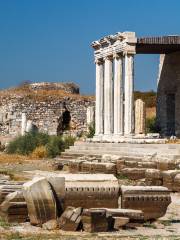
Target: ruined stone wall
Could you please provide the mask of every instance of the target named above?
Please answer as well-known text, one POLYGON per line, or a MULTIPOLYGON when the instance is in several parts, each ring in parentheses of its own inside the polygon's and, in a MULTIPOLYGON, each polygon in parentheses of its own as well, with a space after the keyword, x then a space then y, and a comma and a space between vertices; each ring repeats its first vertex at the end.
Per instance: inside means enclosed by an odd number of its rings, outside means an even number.
POLYGON ((86 121, 86 116, 87 106, 94 106, 94 100, 91 98, 81 96, 77 94, 65 94, 61 96, 57 96, 51 95, 51 90, 46 96, 38 95, 38 90, 36 93, 30 94, 26 93, 20 94, 9 92, 9 94, 0 94, 0 135, 17 135, 21 133, 22 112, 26 112, 27 120, 32 120, 33 124, 37 127, 39 131, 43 132, 47 132, 48 134, 55 135, 62 132, 69 133, 77 135, 81 133, 82 131, 87 130, 86 121), (69 127, 66 129, 63 128, 63 121, 65 111, 69 113, 70 117, 69 127))
POLYGON ((159 75, 158 80, 157 103, 157 122, 160 129, 161 134, 164 136, 170 136, 175 135, 179 137, 180 137, 180 103, 179 105, 180 99, 180 52, 177 52, 173 53, 160 56, 159 75))

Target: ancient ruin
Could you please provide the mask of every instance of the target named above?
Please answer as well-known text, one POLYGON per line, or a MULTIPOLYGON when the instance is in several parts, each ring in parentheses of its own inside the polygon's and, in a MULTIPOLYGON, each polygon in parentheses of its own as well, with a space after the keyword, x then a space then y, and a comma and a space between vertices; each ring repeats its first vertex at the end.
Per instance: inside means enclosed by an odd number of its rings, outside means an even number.
POLYGON ((122 141, 123 138, 133 138, 135 131, 135 123, 134 100, 133 96, 134 88, 134 54, 165 54, 160 56, 160 63, 158 83, 158 96, 157 113, 159 126, 161 134, 164 136, 178 135, 179 120, 178 105, 176 107, 175 103, 178 99, 178 94, 177 90, 179 61, 180 37, 178 36, 150 37, 136 37, 135 32, 119 32, 114 35, 105 36, 105 37, 92 43, 92 47, 94 48, 94 52, 96 67, 96 134, 93 141, 107 141, 111 142, 116 141, 122 141), (171 77, 171 85, 169 85, 169 80, 171 77))
POLYGON ((87 108, 94 105, 94 99, 89 97, 84 97, 79 94, 79 87, 72 83, 33 83, 18 87, 14 89, 9 89, 0 91, 0 132, 1 136, 12 136, 23 135, 27 132, 34 131, 38 131, 47 133, 51 135, 70 134, 77 136, 83 133, 82 132, 87 130, 87 108))

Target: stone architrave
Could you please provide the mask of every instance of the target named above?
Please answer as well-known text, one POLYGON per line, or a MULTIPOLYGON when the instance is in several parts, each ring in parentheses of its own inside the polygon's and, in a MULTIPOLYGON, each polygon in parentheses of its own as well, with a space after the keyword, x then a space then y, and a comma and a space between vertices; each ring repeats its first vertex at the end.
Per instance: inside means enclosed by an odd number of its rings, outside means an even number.
POLYGON ((38 177, 24 184, 23 185, 23 194, 27 204, 28 212, 31 224, 34 225, 41 225, 44 223, 50 221, 48 220, 53 220, 57 218, 57 207, 54 195, 50 185, 46 179, 41 177, 38 177))
POLYGON ((21 129, 21 134, 22 136, 25 135, 27 124, 26 112, 25 114, 23 111, 22 116, 21 129))
POLYGON ((145 104, 141 99, 137 99, 135 102, 135 134, 145 134, 145 129, 146 113, 145 104))
POLYGON ((95 122, 95 107, 93 106, 89 106, 87 109, 87 128, 92 124, 95 122))

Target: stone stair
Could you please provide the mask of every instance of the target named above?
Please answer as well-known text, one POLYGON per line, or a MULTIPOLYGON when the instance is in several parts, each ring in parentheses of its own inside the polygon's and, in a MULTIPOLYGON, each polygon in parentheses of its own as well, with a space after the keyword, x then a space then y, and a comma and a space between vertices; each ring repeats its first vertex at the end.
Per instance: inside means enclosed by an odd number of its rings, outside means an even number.
POLYGON ((180 158, 180 145, 178 144, 141 144, 119 143, 101 143, 87 142, 83 142, 77 141, 79 142, 75 142, 74 146, 72 146, 68 149, 67 149, 61 154, 61 158, 64 159, 74 159, 81 156, 100 157, 105 154, 118 155, 118 156, 129 157, 141 158, 144 157, 149 157, 157 155, 169 158, 178 159, 180 158))

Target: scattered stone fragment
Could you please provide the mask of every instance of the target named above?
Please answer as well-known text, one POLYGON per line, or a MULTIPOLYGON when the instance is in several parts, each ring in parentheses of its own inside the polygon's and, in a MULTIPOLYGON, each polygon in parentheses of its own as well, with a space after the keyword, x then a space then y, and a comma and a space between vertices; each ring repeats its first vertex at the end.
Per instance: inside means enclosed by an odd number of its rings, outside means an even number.
POLYGON ((27 221, 28 217, 28 214, 27 205, 24 198, 22 191, 18 191, 8 194, 5 198, 5 199, 1 205, 0 206, 0 215, 5 221, 10 222, 23 222, 27 221))
POLYGON ((108 231, 108 222, 106 218, 106 210, 100 209, 84 209, 82 215, 82 219, 83 227, 84 231, 93 233, 94 232, 104 232, 108 231))
POLYGON ((50 220, 54 220, 57 218, 57 214, 56 203, 51 187, 47 180, 44 178, 34 178, 33 180, 28 182, 23 185, 23 193, 27 204, 30 221, 32 225, 41 225, 46 222, 50 220))
POLYGON ((124 226, 129 222, 129 218, 125 217, 114 217, 112 218, 114 223, 113 226, 114 224, 114 229, 118 230, 124 226))
POLYGON ((146 168, 123 168, 121 171, 122 174, 132 180, 136 180, 145 178, 145 174, 146 168))
POLYGON ((118 206, 119 192, 119 184, 117 179, 114 175, 108 174, 64 174, 66 180, 65 184, 66 192, 64 203, 65 203, 65 208, 69 206, 76 207, 89 208, 99 207, 117 208, 118 206))
POLYGON ((77 208, 71 207, 67 207, 61 216, 58 220, 59 228, 65 231, 76 231, 78 228, 80 224, 81 220, 82 209, 81 207, 77 208))
POLYGON ((174 189, 174 181, 175 177, 179 172, 180 174, 180 170, 167 170, 169 171, 164 171, 162 172, 163 180, 163 186, 167 187, 168 189, 173 191, 174 189))
POLYGON ((20 182, 8 182, 10 181, 3 183, 4 184, 0 186, 0 204, 4 201, 6 196, 10 193, 17 191, 21 191, 22 189, 22 184, 24 183, 20 182))
POLYGON ((47 223, 42 224, 42 228, 45 230, 54 230, 58 228, 58 225, 57 220, 50 220, 46 222, 47 223))
POLYGON ((161 171, 157 169, 147 169, 145 173, 145 181, 147 186, 161 186, 163 183, 163 179, 161 171))
POLYGON ((146 220, 159 218, 165 215, 168 206, 171 202, 170 192, 167 188, 159 186, 152 187, 146 186, 121 186, 121 207, 124 208, 128 208, 133 209, 142 210, 144 214, 144 219, 146 220))

